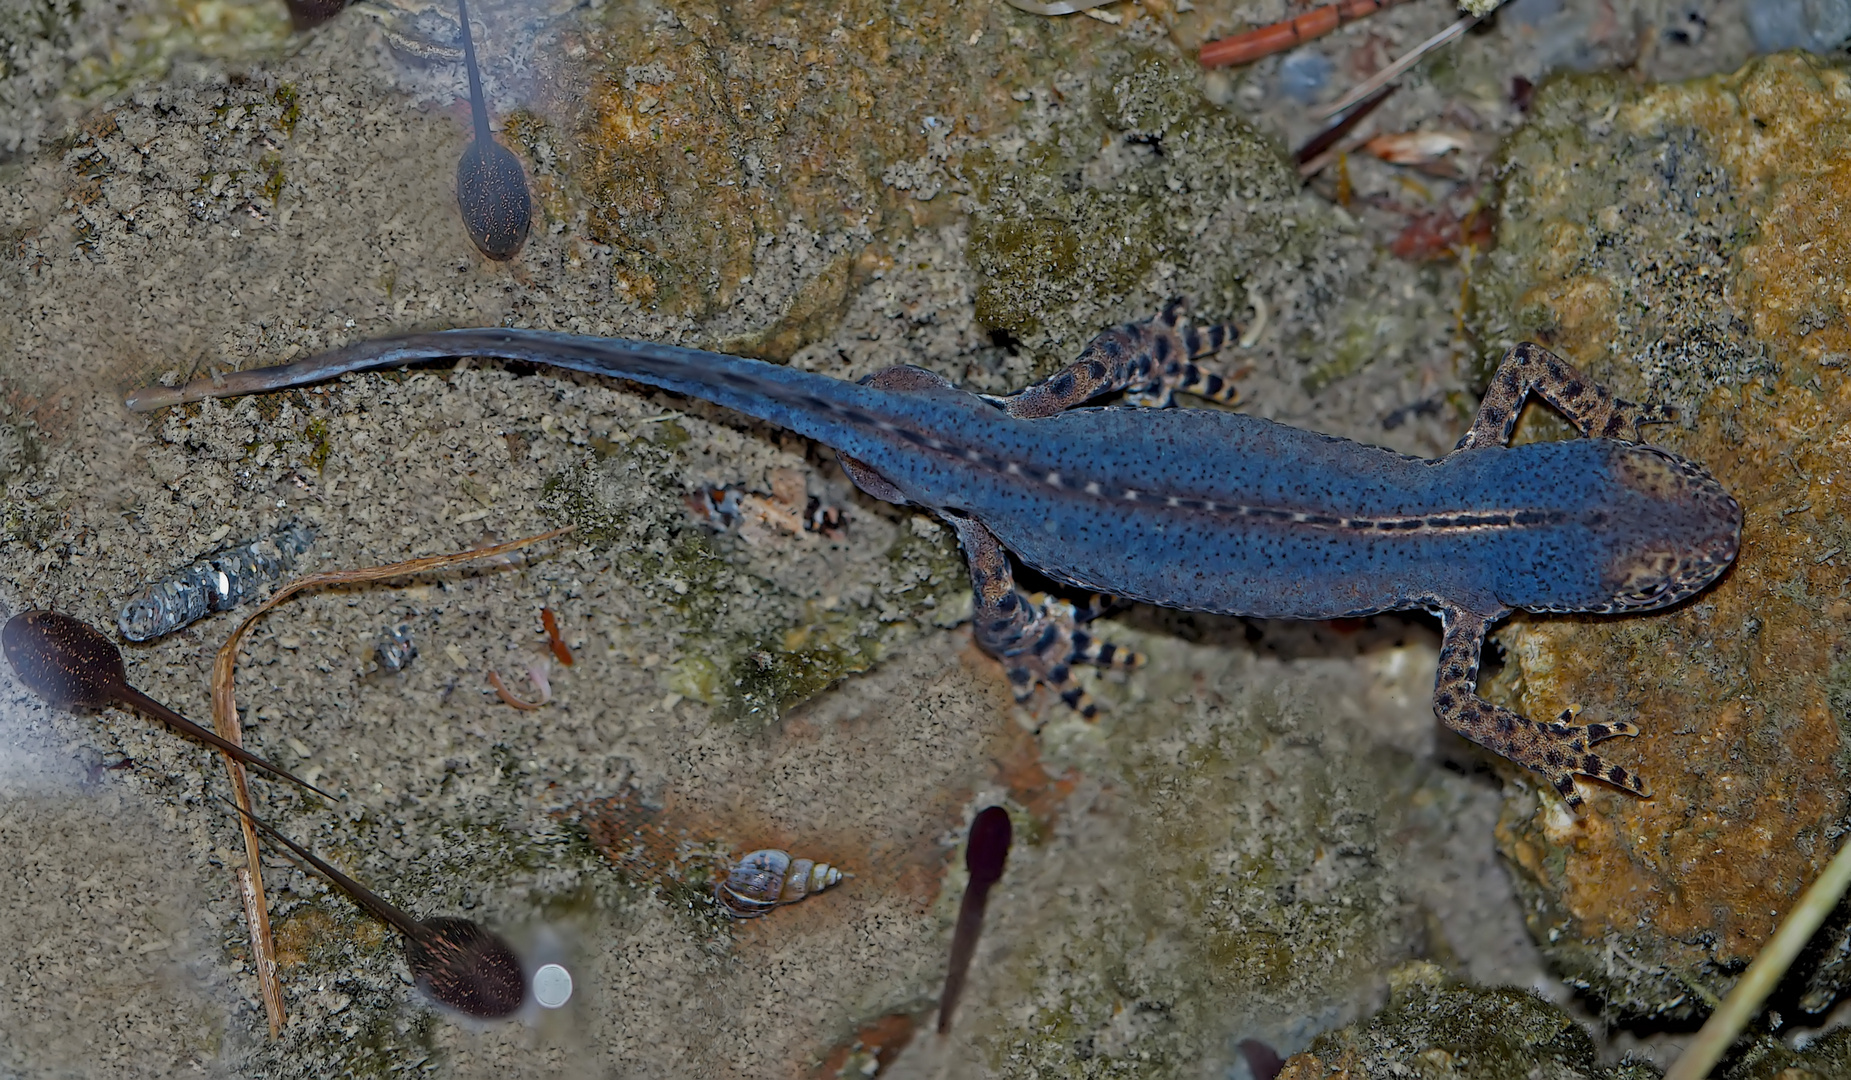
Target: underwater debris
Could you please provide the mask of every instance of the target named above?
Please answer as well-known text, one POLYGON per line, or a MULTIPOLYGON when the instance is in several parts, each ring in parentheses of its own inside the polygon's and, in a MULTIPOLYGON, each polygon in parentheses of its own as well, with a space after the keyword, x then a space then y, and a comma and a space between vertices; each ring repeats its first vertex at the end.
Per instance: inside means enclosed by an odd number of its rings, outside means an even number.
POLYGON ((804 475, 797 470, 781 468, 771 472, 771 494, 767 496, 730 487, 703 488, 684 497, 684 502, 697 520, 719 531, 738 530, 740 538, 751 544, 766 543, 779 534, 802 537, 806 533, 819 534, 831 540, 845 539, 844 514, 840 508, 825 504, 819 498, 807 495, 804 475))
POLYGON ((549 645, 556 659, 564 666, 569 667, 575 665, 575 659, 570 649, 561 637, 555 614, 550 608, 542 607, 541 612, 542 625, 549 639, 549 645))
POLYGON ((375 654, 381 669, 393 672, 403 671, 419 653, 409 623, 401 623, 396 626, 385 626, 375 645, 375 654))
POLYGON ((762 916, 776 907, 798 902, 813 894, 835 886, 847 876, 836 867, 806 859, 792 859, 787 852, 777 849, 762 849, 750 853, 740 860, 714 888, 715 900, 726 913, 737 919, 747 919, 762 916))
POLYGON ((1293 160, 1298 167, 1301 177, 1309 177, 1320 171, 1339 151, 1338 146, 1353 129, 1392 95, 1399 87, 1391 85, 1382 88, 1360 102, 1344 116, 1315 135, 1294 153, 1293 160))
POLYGON ((333 18, 347 5, 348 0, 286 0, 286 5, 290 13, 293 28, 298 31, 310 29, 333 18))
POLYGON ((1446 209, 1410 213, 1408 223, 1389 245, 1390 253, 1412 263, 1450 257, 1464 257, 1467 252, 1487 250, 1495 238, 1495 213, 1482 205, 1460 215, 1446 209))
POLYGON ((684 501, 693 515, 702 522, 718 530, 723 531, 736 527, 742 518, 741 500, 745 495, 736 489, 728 488, 704 488, 685 497, 684 501))
POLYGON ((523 245, 531 225, 532 208, 525 172, 520 160, 492 136, 474 48, 465 0, 457 0, 465 65, 470 88, 474 138, 459 160, 456 179, 459 208, 473 244, 486 256, 499 262, 512 258, 523 245))
POLYGON ((1336 102, 1322 109, 1319 114, 1326 117, 1338 114, 1393 81, 1419 61, 1428 53, 1443 46, 1460 37, 1480 21, 1481 16, 1470 15, 1455 22, 1411 50, 1359 84, 1336 102))
POLYGON ((551 697, 548 675, 544 662, 528 666, 527 673, 539 692, 537 700, 529 701, 518 697, 510 691, 497 672, 491 669, 487 674, 487 681, 504 703, 523 711, 536 711, 549 702, 551 697))
POLYGON ((1450 154, 1473 150, 1474 144, 1470 136, 1462 131, 1412 131, 1377 135, 1363 144, 1362 150, 1388 163, 1414 166, 1429 165, 1442 161, 1450 154))
MULTIPOLYGON (((318 572, 286 583, 243 620, 215 654, 212 679, 214 725, 234 741, 241 737, 234 682, 238 656, 245 638, 268 611, 301 592, 323 586, 378 581, 432 571, 478 560, 500 560, 526 546, 573 531, 571 526, 511 541, 467 551, 421 557, 380 566, 318 572)), ((258 959, 257 974, 273 1037, 278 1036, 286 1019, 281 988, 274 964, 263 958, 274 957, 262 880, 259 842, 254 826, 246 825, 244 832, 246 864, 235 871, 249 926, 253 957, 258 959)), ((228 763, 227 770, 242 810, 249 806, 243 771, 228 763)))
POLYGON ((1405 1, 1401 0, 1339 0, 1294 17, 1228 37, 1204 43, 1197 56, 1203 68, 1246 64, 1324 35, 1344 25, 1405 1))
POLYGON ((1274 1080, 1284 1068, 1284 1062, 1270 1045, 1255 1039, 1245 1038, 1239 1041, 1236 1046, 1248 1068, 1253 1080, 1274 1080))
POLYGON ((197 561, 168 578, 148 585, 142 592, 124 603, 118 615, 117 626, 125 640, 144 642, 179 630, 211 613, 228 610, 254 597, 259 590, 294 567, 297 558, 314 542, 315 530, 299 522, 288 523, 269 537, 218 552, 197 561))
POLYGON ((1022 11, 1051 17, 1079 13, 1084 13, 1108 22, 1116 23, 1119 19, 1098 13, 1094 9, 1116 2, 1116 0, 1054 0, 1054 2, 1041 2, 1041 0, 1006 0, 1010 5, 1022 11))
POLYGON ((12 617, 0 631, 0 644, 20 681, 41 698, 58 707, 96 709, 111 705, 136 711, 248 764, 333 801, 333 796, 217 735, 151 698, 128 683, 124 661, 118 648, 101 632, 75 618, 48 610, 34 609, 12 617))
POLYGON ((980 933, 989 890, 1001 877, 1012 838, 1012 827, 1007 811, 999 806, 990 806, 978 813, 970 829, 966 847, 966 860, 969 882, 961 902, 953 938, 946 979, 940 1002, 937 1030, 940 1035, 948 1033, 980 933))
POLYGON ((435 1002, 469 1016, 484 1019, 499 1019, 514 1014, 526 1000, 527 982, 521 961, 504 939, 472 921, 453 917, 434 917, 419 921, 302 847, 259 818, 227 800, 221 799, 262 831, 285 846, 347 894, 364 909, 403 933, 407 962, 417 986, 435 1002))

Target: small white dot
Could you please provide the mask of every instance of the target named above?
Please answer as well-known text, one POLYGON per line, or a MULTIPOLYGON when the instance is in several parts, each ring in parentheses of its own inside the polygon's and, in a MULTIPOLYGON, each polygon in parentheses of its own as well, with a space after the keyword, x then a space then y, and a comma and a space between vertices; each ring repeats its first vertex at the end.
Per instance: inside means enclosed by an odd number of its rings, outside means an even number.
POLYGON ((535 999, 542 1007, 552 1009, 560 1008, 569 1001, 573 990, 573 981, 570 973, 564 966, 554 963, 550 963, 542 966, 534 973, 532 984, 535 999))

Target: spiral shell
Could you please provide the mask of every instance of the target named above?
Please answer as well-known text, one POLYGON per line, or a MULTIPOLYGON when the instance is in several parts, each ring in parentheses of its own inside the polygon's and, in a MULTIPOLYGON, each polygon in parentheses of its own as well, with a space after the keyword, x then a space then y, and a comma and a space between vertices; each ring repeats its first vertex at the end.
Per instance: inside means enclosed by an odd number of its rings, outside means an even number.
POLYGON ((811 894, 835 886, 846 876, 836 867, 806 859, 792 859, 787 852, 777 849, 762 849, 745 855, 715 887, 715 901, 732 917, 742 919, 758 917, 778 906, 797 902, 811 894))

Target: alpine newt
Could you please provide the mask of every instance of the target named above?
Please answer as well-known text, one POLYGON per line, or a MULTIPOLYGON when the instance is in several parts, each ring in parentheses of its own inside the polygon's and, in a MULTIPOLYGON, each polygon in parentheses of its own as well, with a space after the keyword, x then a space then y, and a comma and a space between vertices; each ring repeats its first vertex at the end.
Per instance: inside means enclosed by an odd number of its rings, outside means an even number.
POLYGON ((1571 806, 1580 807, 1577 774, 1646 794, 1641 778, 1590 750, 1593 743, 1639 731, 1632 723, 1536 722, 1477 695, 1479 661, 1488 628, 1512 611, 1612 613, 1661 609, 1703 590, 1734 561, 1743 511, 1701 465, 1638 441, 1640 425, 1666 420, 1663 410, 1622 401, 1537 344, 1514 346, 1496 371, 1472 427, 1450 454, 1430 461, 1225 410, 1164 408, 1178 391, 1228 401, 1233 386, 1197 362, 1229 341, 1231 327, 1192 328, 1175 302, 1156 318, 1102 332, 1068 368, 1009 397, 972 394, 919 367, 891 367, 854 383, 762 362, 670 345, 515 329, 464 329, 375 340, 299 362, 143 390, 128 398, 132 410, 299 386, 344 374, 445 357, 497 357, 608 375, 714 402, 834 447, 853 481, 876 498, 930 508, 959 534, 973 579, 975 640, 1001 661, 1020 699, 1042 683, 1089 716, 1095 708, 1072 678, 1074 664, 1135 664, 1136 656, 1085 633, 1067 604, 1034 604, 1016 589, 1007 552, 1056 581, 1155 605, 1245 617, 1328 619, 1419 607, 1439 615, 1444 627, 1433 708, 1446 727, 1546 777, 1571 806), (1519 408, 1532 391, 1565 415, 1585 438, 1507 447, 1519 408), (1115 390, 1144 408, 1075 406, 1115 390))

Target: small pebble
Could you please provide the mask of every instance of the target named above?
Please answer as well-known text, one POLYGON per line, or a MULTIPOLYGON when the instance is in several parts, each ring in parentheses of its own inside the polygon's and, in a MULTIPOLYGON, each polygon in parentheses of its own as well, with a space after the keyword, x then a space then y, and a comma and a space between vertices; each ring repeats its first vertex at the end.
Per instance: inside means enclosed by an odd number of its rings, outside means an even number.
POLYGON ((397 672, 404 670, 418 654, 409 623, 401 623, 396 626, 382 627, 382 634, 375 646, 375 653, 381 668, 386 671, 397 672))
POLYGON ((1335 69, 1332 61, 1321 53, 1309 50, 1300 50, 1289 54, 1280 66, 1281 92, 1295 100, 1308 103, 1313 100, 1328 82, 1335 69))
POLYGON ((1771 52, 1789 49, 1803 49, 1817 53, 1828 53, 1842 48, 1851 37, 1851 0, 1754 0, 1744 6, 1745 16, 1751 34, 1759 51, 1771 52))

